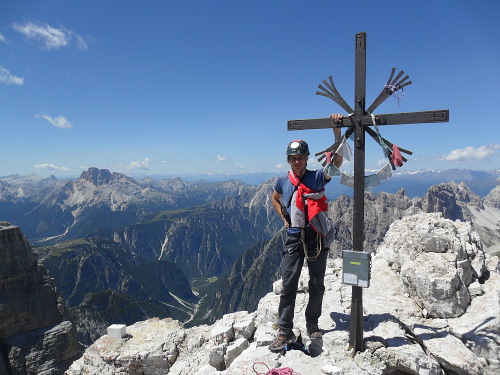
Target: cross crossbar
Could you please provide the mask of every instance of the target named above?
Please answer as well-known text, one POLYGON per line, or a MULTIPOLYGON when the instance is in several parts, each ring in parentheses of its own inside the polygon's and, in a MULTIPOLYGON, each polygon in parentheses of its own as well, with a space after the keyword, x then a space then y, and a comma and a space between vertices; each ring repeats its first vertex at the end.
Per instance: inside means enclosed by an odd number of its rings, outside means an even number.
MULTIPOLYGON (((407 124, 428 123, 449 122, 449 110, 434 110, 436 111, 413 112, 390 114, 383 114, 375 115, 375 121, 377 125, 392 125, 407 124)), ((356 120, 349 117, 342 119, 342 122, 335 123, 329 118, 310 119, 300 120, 290 120, 287 122, 288 130, 325 129, 323 128, 346 127, 353 126, 356 120)), ((363 116, 361 119, 361 126, 369 126, 373 125, 372 116, 363 116)))

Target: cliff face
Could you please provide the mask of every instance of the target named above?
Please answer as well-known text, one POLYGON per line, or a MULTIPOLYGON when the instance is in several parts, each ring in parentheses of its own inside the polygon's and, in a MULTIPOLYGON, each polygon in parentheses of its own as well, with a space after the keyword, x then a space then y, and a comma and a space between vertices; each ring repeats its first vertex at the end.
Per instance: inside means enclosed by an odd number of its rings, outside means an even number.
POLYGON ((203 205, 196 206, 183 210, 159 212, 153 219, 115 230, 111 233, 102 232, 104 236, 117 242, 144 259, 166 259, 177 264, 188 278, 193 278, 219 276, 227 271, 238 257, 247 249, 256 243, 269 240, 282 224, 270 201, 273 185, 272 180, 256 188, 239 195, 203 205))
POLYGON ((68 319, 66 307, 45 268, 37 262, 37 258, 28 242, 17 226, 4 222, 0 222, 0 374, 4 370, 4 374, 61 374, 78 355, 78 346, 75 327, 68 319))
POLYGON ((77 327, 79 341, 86 346, 106 332, 106 327, 117 321, 127 325, 154 315, 160 318, 171 317, 183 321, 188 320, 197 298, 193 293, 187 279, 176 265, 165 260, 146 262, 141 262, 135 254, 127 251, 118 243, 100 238, 93 237, 85 239, 68 241, 48 247, 35 248, 40 260, 49 271, 66 302, 74 323, 77 327))
POLYGON ((272 281, 278 279, 281 259, 281 249, 283 245, 285 231, 281 230, 269 241, 255 244, 236 260, 228 273, 219 279, 214 290, 205 297, 201 303, 198 310, 189 325, 209 324, 214 322, 227 312, 243 310, 252 310, 256 308, 261 297, 271 290, 272 281))

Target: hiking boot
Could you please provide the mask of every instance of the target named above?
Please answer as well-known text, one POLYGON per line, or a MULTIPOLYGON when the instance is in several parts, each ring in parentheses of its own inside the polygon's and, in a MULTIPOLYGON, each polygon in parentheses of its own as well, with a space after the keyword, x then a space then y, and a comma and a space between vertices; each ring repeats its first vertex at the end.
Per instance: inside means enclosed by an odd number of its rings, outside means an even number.
POLYGON ((269 345, 268 349, 273 352, 279 352, 284 349, 285 345, 289 342, 293 340, 295 337, 292 330, 289 330, 285 331, 280 328, 278 328, 278 332, 272 343, 269 345))
POLYGON ((315 339, 319 339, 322 338, 323 334, 321 330, 319 328, 317 323, 308 323, 306 324, 307 332, 311 340, 315 339))

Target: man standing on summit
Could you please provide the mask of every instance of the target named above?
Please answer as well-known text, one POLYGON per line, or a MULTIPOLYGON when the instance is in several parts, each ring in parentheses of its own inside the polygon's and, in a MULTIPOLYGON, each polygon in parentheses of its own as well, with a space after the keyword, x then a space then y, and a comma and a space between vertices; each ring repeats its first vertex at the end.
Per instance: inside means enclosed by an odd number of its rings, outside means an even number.
MULTIPOLYGON (((318 326, 318 320, 321 314, 323 296, 325 289, 324 283, 329 243, 322 232, 318 227, 325 227, 328 220, 325 213, 327 209, 326 199, 324 195, 324 187, 330 180, 333 174, 334 166, 338 168, 342 163, 343 159, 341 155, 335 154, 332 160, 327 157, 329 164, 325 167, 315 171, 307 170, 307 164, 309 153, 308 144, 302 140, 291 141, 287 149, 287 161, 290 165, 290 170, 287 175, 279 178, 275 186, 272 198, 273 206, 283 220, 287 229, 286 239, 282 252, 281 272, 283 283, 278 312, 279 318, 277 335, 269 347, 272 352, 280 352, 288 342, 294 340, 293 325, 294 309, 301 270, 306 257, 309 270, 309 299, 305 313, 307 332, 311 339, 317 339, 322 337, 322 333, 318 326), (316 221, 312 222, 313 217, 316 221)), ((341 138, 341 128, 334 128, 335 142, 341 138)), ((329 117, 337 123, 344 117, 339 114, 333 114, 329 117)))

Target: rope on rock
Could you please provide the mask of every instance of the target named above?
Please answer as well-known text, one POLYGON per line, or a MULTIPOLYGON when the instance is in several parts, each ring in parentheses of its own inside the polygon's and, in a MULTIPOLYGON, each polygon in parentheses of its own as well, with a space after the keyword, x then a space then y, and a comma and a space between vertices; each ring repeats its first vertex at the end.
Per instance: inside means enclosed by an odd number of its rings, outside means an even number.
POLYGON ((262 362, 255 362, 253 365, 253 371, 258 375, 301 375, 300 373, 296 372, 291 368, 287 367, 283 368, 271 369, 269 367, 266 363, 262 362), (264 365, 268 371, 264 373, 261 373, 256 370, 255 367, 257 364, 264 365))

